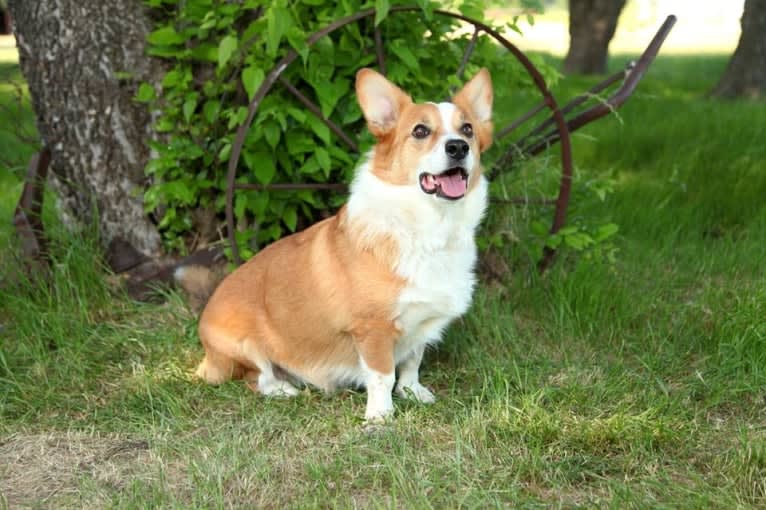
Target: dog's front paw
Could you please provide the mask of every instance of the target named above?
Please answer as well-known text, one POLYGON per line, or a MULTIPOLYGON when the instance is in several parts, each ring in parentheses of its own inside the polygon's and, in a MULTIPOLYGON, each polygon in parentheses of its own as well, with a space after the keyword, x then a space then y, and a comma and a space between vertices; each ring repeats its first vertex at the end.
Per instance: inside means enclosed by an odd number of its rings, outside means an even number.
POLYGON ((396 390, 396 394, 401 397, 416 401, 421 403, 430 404, 435 402, 435 397, 430 390, 418 382, 405 386, 397 386, 396 390))
POLYGON ((393 405, 388 406, 384 405, 382 406, 368 405, 365 414, 365 424, 380 424, 384 423, 393 415, 394 411, 393 405))

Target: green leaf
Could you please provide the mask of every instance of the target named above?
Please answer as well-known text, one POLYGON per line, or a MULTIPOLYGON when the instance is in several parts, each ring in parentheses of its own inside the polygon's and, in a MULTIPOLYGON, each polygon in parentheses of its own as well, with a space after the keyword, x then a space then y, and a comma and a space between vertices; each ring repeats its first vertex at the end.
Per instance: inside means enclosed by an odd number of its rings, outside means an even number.
POLYGON ((181 80, 182 75, 179 70, 172 70, 163 77, 162 84, 163 89, 170 89, 178 85, 181 80))
POLYGON ((174 45, 184 43, 185 39, 182 35, 178 34, 173 26, 165 26, 150 33, 147 37, 148 42, 153 45, 174 45))
POLYGON ((267 122, 263 126, 264 135, 268 144, 273 148, 278 144, 281 136, 281 133, 279 125, 273 122, 267 122))
POLYGON ((609 223, 601 226, 597 229, 593 236, 594 242, 598 243, 603 241, 610 237, 611 237, 619 231, 619 226, 613 223, 609 223))
POLYGON ((251 211, 258 217, 262 217, 265 213, 269 202, 269 191, 263 190, 256 193, 250 193, 248 196, 248 206, 251 211))
POLYGON ((306 123, 307 115, 304 111, 294 107, 288 107, 286 111, 292 117, 300 124, 306 123))
POLYGON ((165 182, 162 186, 166 196, 170 199, 174 199, 186 204, 191 204, 195 198, 195 194, 184 181, 178 181, 165 182))
POLYGON ((184 118, 188 123, 196 109, 197 103, 197 98, 193 97, 186 100, 183 105, 182 109, 184 118))
POLYGON ((251 102, 256 91, 260 86, 264 79, 264 72, 261 68, 251 65, 243 69, 241 77, 243 85, 248 96, 248 100, 251 102))
POLYGON ((583 250, 586 247, 593 244, 593 240, 590 235, 584 232, 577 232, 577 233, 569 235, 564 236, 564 241, 567 246, 576 250, 579 251, 583 250))
POLYGON ((557 233, 562 236, 567 236, 576 234, 579 230, 580 229, 576 226, 568 226, 560 229, 557 233))
POLYGON ((416 0, 415 3, 422 11, 426 20, 429 21, 433 18, 433 10, 434 6, 430 0, 416 0))
POLYGON ((352 168, 355 161, 349 154, 345 148, 342 148, 337 145, 328 145, 328 150, 333 159, 343 162, 347 163, 352 168))
POLYGON ((245 106, 240 106, 234 111, 230 114, 228 125, 228 129, 232 130, 231 129, 240 125, 246 120, 248 110, 245 106))
POLYGON ((276 172, 276 168, 272 154, 264 151, 258 151, 253 156, 253 165, 252 169, 254 172, 256 179, 262 184, 270 184, 276 172))
POLYGON ((309 53, 309 47, 306 43, 306 33, 297 26, 293 26, 288 29, 286 34, 288 42, 293 49, 301 56, 303 62, 306 63, 309 53))
POLYGON ((556 249, 561 243, 563 239, 559 234, 555 234, 550 236, 546 239, 545 245, 550 248, 552 249, 556 249))
POLYGON ((176 207, 167 207, 164 212, 158 226, 159 229, 165 229, 169 227, 173 222, 176 218, 176 207))
POLYGON ((265 34, 267 55, 272 58, 276 56, 281 41, 288 29, 292 26, 293 22, 290 11, 286 7, 272 6, 267 12, 266 16, 267 22, 267 29, 265 34))
POLYGON ((187 50, 179 47, 173 46, 149 46, 146 51, 148 55, 153 56, 164 58, 173 59, 182 59, 184 55, 187 50))
POLYGON ((480 0, 466 0, 459 6, 458 10, 465 16, 473 19, 478 21, 482 21, 484 17, 484 11, 482 3, 480 0))
POLYGON ((515 32, 519 35, 523 36, 523 33, 518 25, 518 21, 519 17, 518 16, 514 16, 512 20, 512 21, 507 22, 506 27, 511 30, 515 32))
POLYGON ((297 226, 297 214, 295 206, 288 206, 284 210, 282 218, 285 224, 291 232, 294 232, 297 226))
POLYGON ((318 96, 321 111, 324 116, 329 118, 340 99, 346 95, 349 90, 350 81, 345 79, 324 81, 312 84, 318 96))
POLYGON ((161 159, 151 159, 147 164, 144 171, 146 175, 161 174, 165 166, 165 162, 161 159))
POLYGON ((160 201, 160 187, 156 185, 148 188, 144 194, 144 210, 147 212, 154 210, 159 205, 160 201))
POLYGON ((548 235, 549 228, 546 224, 539 220, 534 220, 530 225, 530 229, 533 234, 540 236, 544 236, 548 235))
POLYGON ((131 72, 127 71, 118 71, 114 73, 115 78, 120 81, 129 81, 133 79, 135 75, 131 72))
POLYGON ((282 230, 278 223, 273 223, 266 231, 267 235, 268 234, 270 239, 275 241, 279 239, 282 235, 282 230))
POLYGON ((173 130, 177 127, 175 122, 171 119, 166 117, 162 117, 155 123, 154 127, 157 132, 169 132, 173 130))
POLYGON ((215 45, 208 43, 202 43, 191 50, 191 57, 195 60, 207 62, 216 62, 218 57, 218 49, 215 45))
POLYGON ((299 170, 299 173, 303 175, 310 175, 315 173, 320 170, 320 166, 316 157, 311 155, 306 161, 299 170))
POLYGON ((237 49, 238 45, 238 40, 236 36, 232 35, 228 35, 222 39, 219 45, 218 50, 218 68, 221 69, 227 64, 235 50, 237 49))
POLYGON ((229 159, 231 151, 231 144, 230 142, 226 142, 221 148, 218 154, 218 157, 219 161, 223 162, 227 162, 229 159))
POLYGON ((213 124, 217 119, 220 109, 220 102, 217 100, 210 100, 205 103, 203 110, 203 114, 208 123, 213 124))
POLYGON ((215 27, 216 22, 215 15, 214 11, 208 11, 204 17, 202 22, 199 26, 199 30, 206 30, 215 27))
POLYGON ((143 82, 139 87, 135 97, 137 101, 145 103, 154 100, 156 96, 154 88, 150 84, 143 82))
POLYGON ((313 152, 316 146, 313 139, 310 137, 292 137, 287 147, 288 152, 292 155, 313 152))
POLYGON ((320 119, 313 115, 310 115, 307 120, 307 122, 311 128, 314 133, 324 142, 329 145, 331 141, 330 132, 329 128, 320 119))
POLYGON ((415 71, 420 71, 420 66, 417 59, 409 47, 405 45, 404 41, 400 40, 397 40, 392 44, 388 46, 394 54, 402 60, 406 66, 415 71))
POLYGON ((326 149, 320 147, 316 147, 315 155, 320 166, 323 169, 326 176, 330 176, 329 175, 331 168, 331 159, 329 154, 326 149))
POLYGON ((376 27, 387 17, 390 7, 389 0, 375 0, 375 8, 376 12, 375 17, 374 24, 376 27))
POLYGON ((258 18, 250 23, 241 34, 241 39, 244 45, 249 44, 253 38, 257 37, 264 31, 264 27, 265 23, 263 18, 258 18))
POLYGON ((246 208, 248 204, 247 196, 244 194, 238 194, 235 199, 234 210, 234 214, 235 218, 240 219, 244 218, 246 208))

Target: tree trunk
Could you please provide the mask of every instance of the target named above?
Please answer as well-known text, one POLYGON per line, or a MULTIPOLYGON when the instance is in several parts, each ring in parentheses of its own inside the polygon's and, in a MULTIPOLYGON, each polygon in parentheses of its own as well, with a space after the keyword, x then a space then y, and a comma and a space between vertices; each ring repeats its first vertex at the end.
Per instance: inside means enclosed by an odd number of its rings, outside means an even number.
POLYGON ((713 94, 722 97, 743 97, 758 98, 766 95, 766 0, 745 0, 744 11, 741 20, 742 33, 737 47, 724 73, 713 94))
POLYGON ((0 34, 10 34, 12 29, 11 26, 11 21, 9 11, 5 8, 0 8, 0 34))
POLYGON ((60 214, 68 226, 93 224, 97 217, 101 238, 106 246, 116 241, 126 242, 145 255, 153 257, 161 252, 160 237, 156 227, 143 211, 142 198, 145 183, 144 168, 151 154, 146 142, 151 136, 151 121, 148 109, 132 100, 140 81, 159 76, 162 64, 144 54, 145 37, 152 27, 140 0, 9 0, 9 9, 13 19, 22 72, 28 84, 42 142, 52 150, 51 184, 58 196, 60 214))
POLYGON ((605 72, 607 66, 608 46, 614 34, 619 16, 626 0, 569 0, 569 25, 570 43, 569 50, 563 65, 563 69, 566 74, 601 74, 605 72))

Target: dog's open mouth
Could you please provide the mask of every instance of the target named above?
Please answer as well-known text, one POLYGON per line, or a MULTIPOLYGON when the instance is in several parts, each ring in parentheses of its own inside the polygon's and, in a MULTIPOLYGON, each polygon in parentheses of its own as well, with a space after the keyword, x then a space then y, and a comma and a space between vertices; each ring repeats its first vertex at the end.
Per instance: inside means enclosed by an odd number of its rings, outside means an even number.
POLYGON ((465 195, 467 188, 468 175, 465 169, 461 167, 453 167, 439 174, 432 174, 425 172, 421 173, 419 177, 420 186, 423 191, 428 194, 436 194, 437 196, 451 200, 456 200, 461 198, 465 195))

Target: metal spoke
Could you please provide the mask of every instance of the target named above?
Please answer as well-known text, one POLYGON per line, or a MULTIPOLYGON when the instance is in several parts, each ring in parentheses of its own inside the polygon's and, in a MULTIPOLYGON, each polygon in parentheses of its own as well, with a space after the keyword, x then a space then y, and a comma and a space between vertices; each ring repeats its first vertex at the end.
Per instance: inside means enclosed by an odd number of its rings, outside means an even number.
POLYGON ((332 121, 326 118, 322 113, 318 105, 317 105, 303 94, 296 88, 282 75, 279 79, 280 83, 291 93, 308 109, 318 118, 334 133, 355 153, 359 153, 359 149, 356 143, 336 124, 332 121))
POLYGON ((475 29, 471 39, 467 45, 465 50, 459 67, 456 73, 457 78, 461 80, 463 79, 465 68, 475 48, 480 32, 481 31, 479 27, 475 27, 475 29))
POLYGON ((376 27, 374 31, 374 37, 376 56, 380 74, 387 75, 386 65, 385 58, 385 52, 383 46, 382 37, 381 32, 379 27, 376 27))

